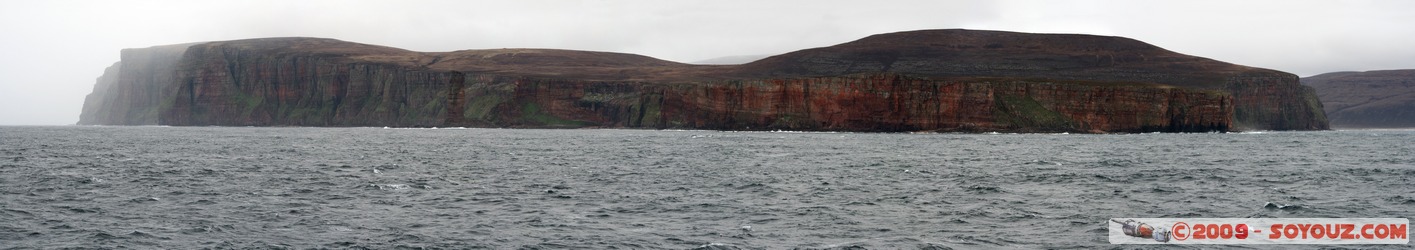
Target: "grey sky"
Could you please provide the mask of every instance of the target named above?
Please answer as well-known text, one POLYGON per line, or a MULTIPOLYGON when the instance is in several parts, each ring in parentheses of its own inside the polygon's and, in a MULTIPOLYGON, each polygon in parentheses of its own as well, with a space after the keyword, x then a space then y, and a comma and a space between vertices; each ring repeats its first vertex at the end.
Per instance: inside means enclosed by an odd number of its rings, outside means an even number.
POLYGON ((721 1, 620 1, 616 0, 542 1, 0 1, 0 125, 55 125, 76 123, 83 100, 104 68, 119 60, 119 49, 191 42, 286 36, 323 37, 423 51, 520 47, 570 49, 635 53, 683 63, 725 56, 771 54, 843 43, 872 34, 923 29, 959 28, 1051 33, 1079 33, 1130 37, 1182 53, 1252 66, 1281 70, 1305 76, 1335 71, 1415 68, 1415 6, 1415 1, 1193 1, 721 1))

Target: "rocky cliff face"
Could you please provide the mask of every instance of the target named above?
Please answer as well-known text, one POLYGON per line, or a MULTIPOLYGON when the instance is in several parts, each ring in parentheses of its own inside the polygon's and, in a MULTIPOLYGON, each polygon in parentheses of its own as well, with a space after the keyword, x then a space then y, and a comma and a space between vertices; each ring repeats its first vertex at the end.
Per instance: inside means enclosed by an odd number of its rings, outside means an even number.
POLYGON ((391 48, 349 43, 330 39, 289 38, 207 43, 191 46, 181 59, 184 63, 173 72, 177 82, 171 87, 176 93, 165 100, 168 106, 162 112, 161 123, 167 125, 286 126, 395 126, 438 125, 440 114, 432 112, 445 107, 448 77, 446 72, 431 71, 418 67, 425 64, 419 53, 391 48))
POLYGON ((872 74, 801 79, 737 81, 664 92, 667 101, 661 108, 668 126, 735 130, 758 129, 871 131, 930 131, 1107 132, 1182 131, 1193 132, 1229 130, 1233 102, 1229 96, 1214 92, 1191 91, 1142 85, 1106 84, 1008 79, 939 79, 931 80, 888 74, 872 74))
MULTIPOLYGON (((188 46, 171 68, 140 66, 149 71, 168 70, 171 81, 154 81, 156 96, 131 97, 132 88, 107 88, 102 79, 88 102, 137 98, 156 114, 156 123, 169 125, 360 126, 589 127, 670 128, 745 130, 913 131, 1132 132, 1159 131, 1226 131, 1232 129, 1325 129, 1326 122, 1311 92, 1296 83, 1296 77, 1282 72, 1245 67, 1174 53, 1130 39, 1079 35, 1047 35, 989 31, 937 30, 877 35, 851 43, 784 54, 742 65, 687 65, 632 54, 538 49, 474 50, 428 53, 316 38, 276 38, 204 43, 188 46)), ((127 111, 96 106, 85 110, 85 118, 127 111)), ((140 76, 120 70, 117 82, 140 76)), ((92 124, 130 124, 94 119, 92 124)), ((133 68, 126 57, 120 68, 133 68)))
POLYGON ((1302 83, 1314 88, 1324 105, 1326 114, 1330 116, 1332 126, 1340 128, 1406 128, 1415 127, 1415 70, 1384 70, 1382 71, 1352 72, 1337 72, 1318 75, 1301 79, 1302 83))

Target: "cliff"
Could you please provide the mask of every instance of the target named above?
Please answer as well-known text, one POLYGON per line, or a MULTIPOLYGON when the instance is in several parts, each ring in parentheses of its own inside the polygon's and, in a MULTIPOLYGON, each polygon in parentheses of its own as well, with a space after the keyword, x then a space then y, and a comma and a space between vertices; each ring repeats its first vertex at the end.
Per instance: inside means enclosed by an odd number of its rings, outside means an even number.
MULTIPOLYGON (((877 35, 831 47, 802 50, 739 65, 689 65, 631 54, 543 49, 514 49, 420 52, 320 38, 272 38, 203 43, 187 46, 171 68, 143 67, 144 72, 168 71, 171 81, 154 81, 156 96, 133 97, 131 87, 106 87, 104 74, 88 101, 137 98, 156 112, 156 123, 168 125, 344 126, 589 127, 672 128, 742 130, 915 131, 969 131, 1073 132, 1224 131, 1239 129, 1306 130, 1327 128, 1325 119, 1311 90, 1298 84, 1296 75, 1242 66, 1174 53, 1129 38, 958 30, 927 30, 877 35)), ((85 109, 84 117, 128 111, 97 106, 85 109)), ((124 59, 116 82, 151 76, 125 74, 132 66, 124 59)), ((84 119, 82 124, 132 124, 109 120, 84 119)))
POLYGON ((173 95, 174 74, 179 58, 191 44, 177 44, 138 49, 123 49, 120 54, 121 61, 105 69, 104 74, 99 77, 92 93, 86 96, 78 125, 159 125, 159 101, 173 95))
POLYGON ((1326 114, 1331 117, 1331 126, 1341 128, 1406 128, 1415 127, 1415 70, 1384 70, 1380 71, 1352 72, 1333 72, 1300 79, 1303 84, 1313 87, 1324 105, 1326 114))

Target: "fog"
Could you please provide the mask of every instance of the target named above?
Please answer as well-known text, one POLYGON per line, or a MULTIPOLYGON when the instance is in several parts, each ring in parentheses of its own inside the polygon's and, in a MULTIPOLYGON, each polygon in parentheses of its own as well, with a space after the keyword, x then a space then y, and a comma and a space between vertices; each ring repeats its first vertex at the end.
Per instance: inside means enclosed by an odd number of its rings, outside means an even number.
POLYGON ((1177 52, 1308 76, 1327 72, 1415 68, 1415 28, 1414 1, 935 1, 583 1, 2 1, 0 9, 0 125, 57 125, 77 122, 83 100, 104 68, 119 60, 120 49, 192 42, 287 36, 322 37, 422 51, 499 48, 551 48, 636 53, 673 61, 690 62, 729 56, 776 54, 851 41, 871 34, 922 29, 964 28, 1049 33, 1074 33, 1121 36, 1137 39, 1177 52))

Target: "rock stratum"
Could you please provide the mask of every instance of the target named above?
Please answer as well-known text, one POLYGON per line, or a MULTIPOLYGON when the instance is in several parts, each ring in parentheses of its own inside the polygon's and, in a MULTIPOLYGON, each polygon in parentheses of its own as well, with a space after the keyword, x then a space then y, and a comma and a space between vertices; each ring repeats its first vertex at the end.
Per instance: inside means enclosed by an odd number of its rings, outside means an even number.
POLYGON ((954 29, 913 31, 875 35, 843 44, 788 53, 738 65, 690 65, 630 54, 546 49, 505 49, 421 52, 321 38, 271 38, 198 43, 123 50, 122 61, 107 69, 87 98, 79 124, 206 126, 338 126, 711 129, 728 130, 1038 132, 1193 132, 1247 130, 1327 130, 1327 121, 1313 89, 1300 85, 1296 75, 1180 54, 1128 38, 1069 34, 1038 34, 954 29))
POLYGON ((1415 127, 1415 69, 1356 72, 1333 72, 1300 79, 1303 84, 1313 87, 1324 104, 1325 111, 1330 117, 1331 126, 1341 128, 1408 128, 1415 127))

